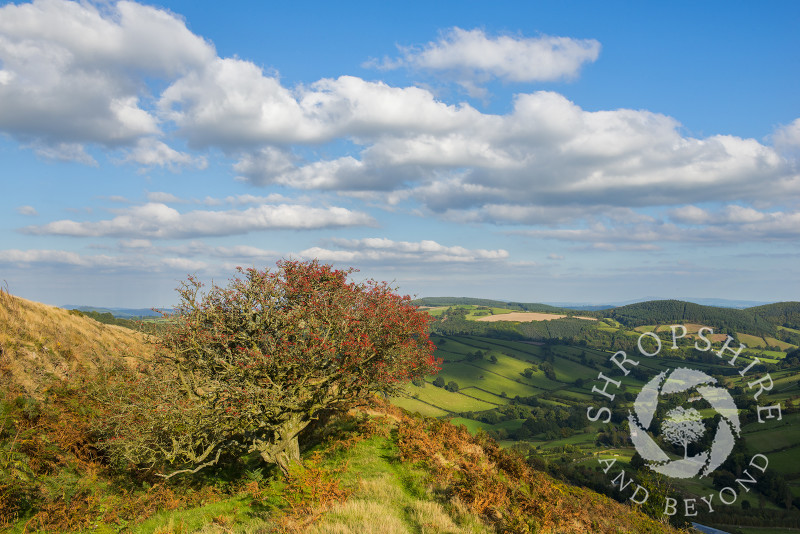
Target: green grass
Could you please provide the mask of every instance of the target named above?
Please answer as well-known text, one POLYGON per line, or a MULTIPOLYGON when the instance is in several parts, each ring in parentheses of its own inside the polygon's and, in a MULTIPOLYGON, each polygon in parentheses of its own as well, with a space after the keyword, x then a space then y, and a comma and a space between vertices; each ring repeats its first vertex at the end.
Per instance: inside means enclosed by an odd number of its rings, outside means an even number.
POLYGON ((498 393, 506 392, 509 397, 533 395, 547 389, 557 389, 560 385, 547 379, 542 371, 538 371, 529 379, 524 377, 520 372, 528 366, 517 360, 507 356, 499 355, 497 363, 478 360, 473 362, 445 363, 439 374, 447 383, 452 380, 456 381, 460 387, 474 387, 498 393))
MULTIPOLYGON (((514 396, 537 396, 542 405, 585 406, 597 401, 590 388, 599 371, 608 371, 604 364, 613 353, 580 346, 542 345, 474 336, 452 336, 440 347, 447 359, 440 374, 446 381, 455 380, 461 388, 460 393, 474 397, 473 401, 482 401, 496 406, 508 404, 514 396), (533 364, 539 365, 551 359, 558 381, 548 380, 540 369, 529 380, 521 374, 533 364), (497 357, 497 362, 471 357, 477 349, 497 357), (573 384, 578 377, 584 380, 584 387, 577 387, 573 384), (504 391, 508 398, 499 396, 504 391), (593 369, 589 364, 599 364, 593 369), (548 398, 540 398, 546 393, 548 398)), ((751 424, 743 429, 749 453, 765 452, 770 460, 769 468, 788 476, 791 490, 800 498, 800 481, 792 479, 800 473, 800 414, 784 414, 782 422, 770 421, 767 425, 751 424)), ((542 455, 559 462, 565 446, 574 446, 580 462, 594 469, 598 452, 604 457, 613 457, 625 465, 633 455, 633 448, 603 449, 595 445, 599 425, 592 426, 566 438, 546 440, 543 433, 525 441, 538 449, 542 455), (590 454, 592 459, 580 459, 581 454, 590 454)), ((728 370, 727 359, 714 359, 707 363, 688 361, 672 356, 666 344, 664 351, 656 358, 630 357, 640 362, 638 368, 651 377, 663 371, 688 366, 715 375, 728 370)), ((783 402, 800 391, 800 374, 794 369, 771 372, 775 386, 764 398, 763 405, 783 402)), ((776 340, 752 336, 741 339, 746 345, 760 339, 760 344, 740 356, 736 369, 745 368, 754 356, 766 363, 778 361, 785 356, 783 352, 769 351, 759 346, 774 345, 776 340)), ((523 420, 491 425, 464 418, 452 418, 453 423, 465 425, 470 432, 484 431, 517 430, 523 420)), ((678 484, 681 490, 693 494, 703 494, 713 490, 709 481, 685 480, 678 484)), ((622 390, 636 394, 643 385, 641 380, 615 372, 612 377, 623 382, 622 390)), ((764 375, 763 368, 757 368, 744 377, 734 374, 729 377, 735 385, 741 385, 747 392, 747 383, 764 375)), ((441 395, 428 400, 442 408, 462 413, 463 408, 454 409, 439 403, 448 399, 441 395)), ((767 503, 768 509, 778 509, 775 503, 767 503)), ((757 500, 750 499, 754 509, 759 507, 757 500)), ((654 330, 652 326, 637 329, 641 331, 654 330)), ((606 328, 616 330, 616 324, 612 323, 606 328)), ((628 335, 637 336, 639 332, 627 331, 628 335)), ((516 442, 506 440, 509 447, 516 442)), ((623 401, 618 408, 627 404, 623 401)))
POLYGON ((426 472, 398 461, 398 449, 390 439, 375 437, 359 443, 352 449, 341 454, 333 465, 337 467, 347 466, 339 476, 340 484, 352 492, 347 500, 337 504, 325 514, 308 532, 312 534, 354 533, 373 534, 398 534, 410 532, 446 532, 456 534, 487 534, 491 531, 477 517, 438 502, 425 483, 426 472))
POLYGON ((449 412, 436 407, 413 398, 396 397, 392 399, 392 403, 412 413, 418 413, 425 416, 436 417, 440 417, 448 415, 449 412))
POLYGON ((422 387, 417 387, 410 383, 407 387, 407 392, 422 402, 438 407, 446 411, 455 412, 488 410, 496 406, 495 405, 457 393, 450 392, 429 383, 422 387))
MULTIPOLYGON (((247 497, 237 497, 231 499, 195 508, 177 511, 163 511, 158 513, 130 530, 133 534, 147 534, 159 531, 164 532, 183 532, 222 533, 232 531, 223 526, 230 524, 235 526, 234 532, 253 532, 262 531, 272 525, 268 520, 255 516, 250 505, 251 499, 247 497)), ((116 529, 108 532, 116 532, 116 529)))
POLYGON ((477 307, 472 307, 466 316, 466 319, 471 320, 477 319, 481 317, 489 316, 494 315, 499 315, 511 313, 513 310, 502 308, 493 307, 488 310, 478 310, 477 307))
POLYGON ((587 433, 578 433, 566 438, 562 438, 554 440, 536 440, 531 442, 536 445, 541 445, 542 449, 545 450, 556 448, 560 448, 565 445, 584 446, 594 446, 596 438, 596 433, 592 432, 587 433))
POLYGON ((777 339, 772 337, 764 337, 765 341, 771 346, 777 346, 781 348, 781 350, 786 351, 797 347, 797 346, 777 339))
POLYGON ((448 306, 442 306, 438 307, 435 307, 423 310, 427 313, 432 316, 437 317, 441 315, 448 309, 448 306))
POLYGON ((763 347, 768 346, 763 337, 746 334, 741 333, 737 333, 739 339, 741 343, 743 343, 748 347, 763 347))
POLYGON ((503 405, 508 403, 510 399, 502 397, 498 394, 474 387, 468 387, 459 389, 459 393, 485 401, 494 404, 503 405))
POLYGON ((800 456, 800 446, 796 447, 779 452, 774 452, 766 454, 769 461, 769 469, 773 469, 780 473, 787 475, 792 478, 800 474, 800 462, 797 461, 800 456))

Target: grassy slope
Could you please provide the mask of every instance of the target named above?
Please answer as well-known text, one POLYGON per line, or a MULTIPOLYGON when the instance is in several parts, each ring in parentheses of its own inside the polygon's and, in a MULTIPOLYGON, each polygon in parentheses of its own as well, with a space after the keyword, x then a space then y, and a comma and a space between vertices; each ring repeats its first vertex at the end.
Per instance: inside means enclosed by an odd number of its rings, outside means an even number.
MULTIPOLYGON (((532 382, 521 378, 519 372, 531 362, 539 363, 543 355, 544 347, 513 341, 498 340, 471 336, 446 337, 443 347, 449 352, 440 374, 448 381, 453 378, 461 385, 472 385, 482 373, 486 377, 485 369, 492 369, 514 381, 532 382), (458 356, 466 357, 476 349, 491 351, 499 358, 495 365, 487 361, 471 362, 468 367, 458 356), (472 375, 465 373, 471 368, 472 375)), ((800 420, 800 414, 784 415, 784 422, 767 425, 750 424, 743 431, 750 452, 767 452, 771 468, 785 475, 793 492, 800 498, 800 475, 797 460, 800 456, 800 435, 795 427, 800 420)), ((592 381, 599 371, 579 362, 581 352, 586 354, 588 364, 593 361, 597 363, 607 360, 610 354, 576 347, 554 346, 549 349, 556 355, 554 364, 559 382, 550 382, 550 394, 561 400, 572 399, 585 405, 597 400, 590 395, 592 381), (577 378, 589 379, 583 388, 577 388, 572 383, 577 378)), ((530 440, 531 445, 540 446, 540 456, 558 461, 565 445, 572 445, 590 454, 595 449, 596 425, 587 425, 594 429, 590 432, 578 433, 567 438, 552 440, 540 435, 530 440)), ((772 371, 775 387, 769 396, 770 402, 784 402, 792 396, 797 395, 800 376, 795 370, 772 371)), ((453 423, 463 425, 471 432, 519 428, 517 420, 493 425, 461 417, 449 418, 453 423)), ((683 365, 682 361, 660 358, 640 358, 640 368, 653 376, 664 370, 683 365)), ((516 382, 515 395, 541 395, 544 390, 516 382)), ((681 484, 686 491, 701 493, 712 490, 709 480, 693 485, 689 483, 681 484)), ((480 381, 488 391, 484 396, 497 398, 502 389, 494 389, 499 383, 485 379, 480 381)), ((630 376, 622 379, 623 384, 628 386, 629 391, 637 392, 643 384, 630 376)), ((620 458, 631 457, 633 448, 610 449, 609 454, 620 458)), ((734 375, 733 384, 747 388, 747 381, 753 380, 753 375, 744 378, 734 375)), ((692 362, 692 367, 715 373, 713 364, 692 362)), ((754 507, 758 506, 758 500, 744 495, 742 500, 749 500, 754 507)), ((593 460, 588 463, 592 469, 597 463, 593 460)), ((767 503, 768 508, 775 508, 774 504, 767 503)))
MULTIPOLYGON (((179 483, 137 487, 111 473, 96 454, 84 455, 81 450, 89 441, 59 441, 66 421, 91 410, 89 398, 64 385, 80 374, 84 380, 102 364, 149 357, 152 353, 143 336, 129 330, 103 324, 65 311, 1 294, 0 299, 0 369, 6 374, 0 388, 0 426, 9 414, 23 432, 25 447, 15 449, 14 435, 0 436, 0 453, 48 455, 49 467, 39 475, 46 509, 6 527, 9 532, 154 532, 249 533, 286 531, 337 532, 492 532, 492 524, 510 524, 520 506, 535 506, 536 514, 526 512, 525 521, 536 519, 549 532, 672 532, 636 512, 591 492, 558 483, 536 472, 536 492, 549 491, 533 500, 515 480, 519 473, 511 475, 497 464, 508 461, 496 447, 484 450, 467 432, 449 425, 432 431, 427 425, 436 424, 390 412, 387 423, 334 430, 335 439, 306 455, 306 468, 288 482, 260 471, 247 472, 244 478, 232 479, 209 474, 192 487, 179 483), (488 477, 485 481, 498 491, 494 505, 489 509, 465 478, 488 477), (26 402, 18 406, 12 396, 22 391, 29 395, 42 394, 42 405, 59 412, 30 415, 26 402), (407 444, 432 437, 443 439, 410 458, 407 444), (56 390, 46 388, 54 378, 62 381, 56 390), (56 395, 78 395, 59 399, 56 395), (480 468, 470 473, 471 464, 480 468)), ((499 376, 519 372, 519 365, 508 356, 495 366, 499 376)), ((427 385, 426 393, 458 395, 427 385)), ((79 434, 86 423, 73 418, 79 434)), ((0 491, 7 480, 0 470, 0 491)))
POLYGON ((104 325, 87 317, 72 314, 68 311, 19 298, 0 291, 0 355, 6 375, 6 380, 23 388, 30 393, 34 393, 48 376, 63 378, 81 368, 92 369, 103 363, 124 361, 132 365, 140 358, 150 358, 153 353, 153 346, 146 343, 145 337, 129 329, 110 325, 104 325))

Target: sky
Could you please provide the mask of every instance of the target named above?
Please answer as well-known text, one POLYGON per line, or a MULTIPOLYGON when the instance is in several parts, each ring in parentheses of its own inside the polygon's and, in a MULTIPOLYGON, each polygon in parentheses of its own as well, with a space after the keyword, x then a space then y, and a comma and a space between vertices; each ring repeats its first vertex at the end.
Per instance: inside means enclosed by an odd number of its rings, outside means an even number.
POLYGON ((167 307, 177 303, 176 287, 191 274, 209 283, 225 284, 240 267, 273 268, 280 259, 312 260, 358 269, 353 278, 385 280, 411 296, 465 296, 533 302, 609 303, 644 298, 717 298, 768 302, 800 300, 800 5, 797 1, 555 2, 215 2, 194 0, 157 2, 38 0, 0 3, 0 284, 12 294, 49 304, 118 307, 167 307))

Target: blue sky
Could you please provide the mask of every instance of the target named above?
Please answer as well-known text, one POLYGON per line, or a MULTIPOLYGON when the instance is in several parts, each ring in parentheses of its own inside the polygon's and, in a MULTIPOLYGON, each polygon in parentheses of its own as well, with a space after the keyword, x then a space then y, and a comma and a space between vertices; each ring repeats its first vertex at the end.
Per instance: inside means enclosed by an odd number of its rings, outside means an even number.
POLYGON ((615 2, 291 2, 75 2, 46 0, 0 4, 0 278, 12 293, 45 303, 132 307, 168 306, 176 302, 174 288, 190 273, 222 283, 240 266, 271 267, 281 258, 312 259, 360 269, 359 276, 393 281, 402 293, 423 296, 455 295, 531 301, 612 302, 651 296, 769 301, 800 300, 800 97, 800 4, 794 1, 629 3, 615 2))

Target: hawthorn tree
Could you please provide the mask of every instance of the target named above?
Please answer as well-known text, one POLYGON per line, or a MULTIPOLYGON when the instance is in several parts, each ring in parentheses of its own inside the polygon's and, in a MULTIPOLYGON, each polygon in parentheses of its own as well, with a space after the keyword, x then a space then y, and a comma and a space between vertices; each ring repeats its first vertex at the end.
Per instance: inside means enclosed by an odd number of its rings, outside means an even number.
POLYGON ((193 276, 178 289, 181 301, 160 338, 160 358, 166 373, 122 411, 110 442, 123 460, 169 473, 192 472, 219 462, 221 457, 258 453, 266 463, 277 464, 284 473, 300 459, 298 435, 313 421, 328 412, 349 409, 379 392, 391 395, 399 393, 407 381, 438 372, 439 368, 425 327, 429 317, 386 284, 373 281, 358 283, 347 280, 355 269, 337 270, 317 262, 280 261, 276 270, 239 269, 240 274, 225 287, 214 285, 206 292, 193 276))

